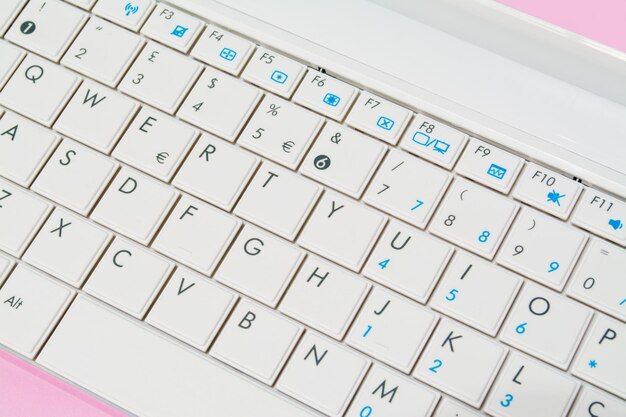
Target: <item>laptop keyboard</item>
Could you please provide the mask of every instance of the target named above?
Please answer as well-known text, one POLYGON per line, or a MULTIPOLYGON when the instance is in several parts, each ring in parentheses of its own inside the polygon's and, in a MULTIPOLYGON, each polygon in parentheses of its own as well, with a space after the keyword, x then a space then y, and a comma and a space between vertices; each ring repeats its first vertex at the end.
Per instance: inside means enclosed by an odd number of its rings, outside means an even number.
POLYGON ((584 417, 626 415, 626 250, 626 202, 430 117, 392 102, 166 4, 147 0, 4 0, 0 5, 0 314, 0 344, 130 412, 142 416, 404 416, 584 417))

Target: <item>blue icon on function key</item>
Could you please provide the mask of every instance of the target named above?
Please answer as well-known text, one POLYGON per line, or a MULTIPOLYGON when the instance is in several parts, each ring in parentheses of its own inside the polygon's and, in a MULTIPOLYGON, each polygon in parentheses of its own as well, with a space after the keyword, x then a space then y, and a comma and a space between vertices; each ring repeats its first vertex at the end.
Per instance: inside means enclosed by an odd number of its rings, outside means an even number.
POLYGON ((329 106, 336 107, 339 103, 341 99, 340 98, 340 97, 336 95, 331 93, 327 93, 323 98, 323 102, 329 105, 329 106))
POLYGON ((440 153, 443 155, 449 150, 450 146, 451 145, 439 139, 432 138, 428 135, 422 132, 418 131, 414 133, 412 140, 416 143, 420 145, 426 147, 430 147, 432 144, 433 151, 440 153))
POLYGON ((618 230, 622 228, 623 228, 623 222, 619 219, 609 219, 608 224, 610 227, 617 231, 618 230))
POLYGON ((138 12, 139 8, 137 5, 134 5, 130 2, 126 4, 124 8, 125 14, 127 17, 131 15, 131 14, 135 14, 138 12))
POLYGON ((220 57, 227 61, 232 61, 236 58, 237 52, 229 48, 223 48, 220 53, 220 57))
POLYGON ((176 26, 171 33, 171 35, 181 38, 183 37, 188 30, 188 28, 180 25, 176 25, 176 26))
POLYGON ((281 71, 277 70, 275 70, 271 75, 270 79, 279 84, 284 84, 288 78, 287 74, 281 71))
POLYGON ((388 131, 392 129, 395 123, 394 120, 391 119, 387 117, 382 116, 378 118, 377 125, 377 126, 383 129, 388 131))
POLYGON ((507 169, 498 165, 494 164, 491 164, 487 171, 487 174, 491 176, 500 180, 503 179, 507 171, 507 169))
POLYGON ((547 202, 551 202, 558 205, 559 207, 561 206, 560 201, 560 199, 566 196, 566 195, 560 193, 553 189, 551 192, 548 192, 547 197, 547 202))

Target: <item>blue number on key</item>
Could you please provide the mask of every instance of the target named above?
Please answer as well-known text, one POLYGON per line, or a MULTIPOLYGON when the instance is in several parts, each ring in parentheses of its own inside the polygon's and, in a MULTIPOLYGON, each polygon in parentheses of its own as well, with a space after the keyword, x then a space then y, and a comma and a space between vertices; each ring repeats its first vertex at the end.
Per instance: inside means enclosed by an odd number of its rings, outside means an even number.
POLYGON ((548 272, 553 272, 557 270, 559 268, 560 264, 558 262, 554 261, 549 264, 549 268, 548 272))
POLYGON ((514 398, 515 397, 511 394, 506 394, 505 396, 505 400, 501 401, 500 400, 500 405, 505 408, 510 406, 514 398))
POLYGON ((479 242, 484 243, 487 241, 490 235, 490 232, 486 230, 480 234, 478 238, 479 242))
POLYGON ((526 330, 526 328, 527 322, 524 322, 516 327, 515 330, 517 334, 524 334, 526 330))
POLYGON ((371 406, 364 406, 361 410, 359 416, 362 417, 370 417, 373 410, 371 406))
POLYGON ((442 361, 438 359, 436 359, 433 361, 434 365, 433 367, 429 368, 429 371, 434 372, 432 373, 437 373, 437 369, 439 369, 442 365, 442 361))
POLYGON ((366 337, 370 331, 371 331, 372 327, 371 325, 367 325, 367 328, 362 337, 366 337))
POLYGON ((451 301, 455 300, 456 298, 456 294, 460 291, 457 289, 451 289, 446 297, 446 300, 451 301))
POLYGON ((390 261, 390 259, 386 259, 378 263, 381 269, 385 269, 388 265, 390 261))

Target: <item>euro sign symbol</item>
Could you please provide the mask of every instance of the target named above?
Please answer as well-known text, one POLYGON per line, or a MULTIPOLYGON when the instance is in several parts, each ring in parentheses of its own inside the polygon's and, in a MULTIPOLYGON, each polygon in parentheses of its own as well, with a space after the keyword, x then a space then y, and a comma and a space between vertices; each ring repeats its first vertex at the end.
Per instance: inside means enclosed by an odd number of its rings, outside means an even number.
POLYGON ((156 155, 156 159, 159 164, 164 164, 168 156, 169 158, 169 153, 165 152, 160 152, 160 153, 156 155))

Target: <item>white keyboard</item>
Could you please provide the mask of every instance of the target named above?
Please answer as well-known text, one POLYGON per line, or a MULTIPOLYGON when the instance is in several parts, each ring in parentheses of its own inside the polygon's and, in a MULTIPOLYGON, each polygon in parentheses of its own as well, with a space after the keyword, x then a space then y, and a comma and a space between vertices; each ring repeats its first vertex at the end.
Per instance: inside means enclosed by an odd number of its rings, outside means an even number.
POLYGON ((153 0, 2 0, 0 12, 0 347, 17 353, 137 416, 206 416, 495 417, 626 417, 626 201, 508 151, 415 109, 409 109, 290 58, 220 26, 153 0))

